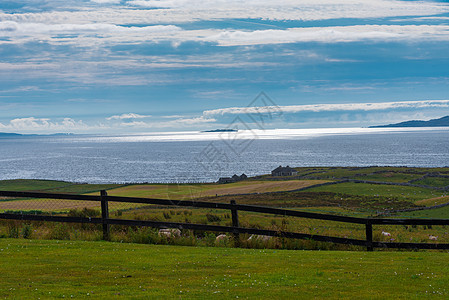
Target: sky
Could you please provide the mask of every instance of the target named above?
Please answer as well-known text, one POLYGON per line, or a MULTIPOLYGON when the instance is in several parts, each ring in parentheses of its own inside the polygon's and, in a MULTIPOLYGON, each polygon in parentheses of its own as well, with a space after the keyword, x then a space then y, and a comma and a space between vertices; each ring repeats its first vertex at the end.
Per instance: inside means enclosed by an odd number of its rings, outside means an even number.
POLYGON ((445 1, 339 0, 260 0, 256 1, 218 0, 39 0, 17 1, 0 1, 0 132, 33 133, 131 133, 208 130, 223 128, 247 129, 364 127, 418 119, 425 120, 449 115, 449 4, 445 1))

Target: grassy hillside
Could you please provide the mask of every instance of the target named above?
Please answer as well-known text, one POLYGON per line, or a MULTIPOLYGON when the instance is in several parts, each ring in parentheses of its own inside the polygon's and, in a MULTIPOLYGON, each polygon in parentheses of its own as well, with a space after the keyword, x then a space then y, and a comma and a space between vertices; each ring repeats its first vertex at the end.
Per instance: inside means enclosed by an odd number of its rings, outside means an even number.
POLYGON ((406 186, 383 185, 377 184, 354 183, 350 182, 351 183, 342 183, 314 188, 307 190, 310 192, 331 192, 348 194, 352 195, 382 197, 393 197, 413 202, 416 201, 431 198, 440 197, 447 194, 447 191, 442 191, 423 188, 406 186))
POLYGON ((84 184, 61 181, 43 180, 38 180, 18 179, 16 180, 6 180, 0 181, 0 190, 9 191, 28 191, 37 192, 60 193, 80 194, 84 194, 93 192, 97 192, 101 190, 108 190, 114 188, 119 188, 125 185, 119 184, 84 184))
POLYGON ((265 298, 284 299, 295 297, 301 298, 418 299, 430 297, 445 298, 449 297, 449 265, 441 262, 449 261, 448 253, 436 252, 377 252, 301 251, 164 246, 95 242, 88 242, 0 239, 0 297, 19 299, 32 298, 70 298, 91 297, 99 299, 112 298, 191 298, 210 299, 248 298, 255 299, 265 298))

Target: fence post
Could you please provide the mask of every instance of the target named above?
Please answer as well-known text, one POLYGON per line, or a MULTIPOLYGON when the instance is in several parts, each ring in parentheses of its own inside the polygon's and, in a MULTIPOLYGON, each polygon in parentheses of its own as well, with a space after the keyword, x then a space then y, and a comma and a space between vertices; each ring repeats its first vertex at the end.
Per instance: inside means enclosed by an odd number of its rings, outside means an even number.
POLYGON ((367 251, 373 251, 373 240, 372 225, 371 221, 368 219, 367 218, 366 229, 366 243, 367 251))
POLYGON ((110 240, 110 226, 107 222, 108 217, 109 219, 108 202, 106 196, 107 196, 107 192, 105 190, 101 190, 100 194, 101 204, 101 212, 103 227, 103 239, 107 241, 110 240))
MULTIPOLYGON (((232 221, 232 226, 235 228, 240 227, 239 226, 238 211, 237 209, 231 209, 232 221)), ((235 244, 238 248, 240 245, 240 239, 239 232, 235 229, 234 228, 234 232, 233 232, 235 244)), ((235 205, 236 204, 235 200, 231 200, 230 203, 231 205, 235 205)))

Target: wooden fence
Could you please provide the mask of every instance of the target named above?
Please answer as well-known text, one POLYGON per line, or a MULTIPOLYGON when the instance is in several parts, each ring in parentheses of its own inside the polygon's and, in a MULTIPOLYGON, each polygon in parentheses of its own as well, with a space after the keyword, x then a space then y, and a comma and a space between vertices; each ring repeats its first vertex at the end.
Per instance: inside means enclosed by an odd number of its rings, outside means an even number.
POLYGON ((299 239, 308 239, 318 241, 364 246, 371 252, 374 248, 436 249, 449 249, 449 244, 443 243, 410 243, 373 241, 373 225, 449 225, 449 219, 395 219, 361 218, 305 212, 275 208, 237 204, 233 199, 229 204, 223 203, 215 203, 196 201, 174 201, 161 199, 126 197, 107 196, 106 191, 101 191, 100 196, 61 194, 28 192, 0 191, 0 196, 4 197, 35 198, 69 200, 92 201, 101 203, 101 218, 92 218, 46 215, 6 213, 0 213, 0 219, 62 222, 103 224, 103 238, 109 241, 110 225, 146 226, 157 228, 172 228, 207 231, 224 232, 233 234, 238 244, 240 234, 250 234, 299 239), (171 206, 204 208, 230 210, 232 217, 232 226, 226 226, 154 221, 129 220, 109 218, 108 202, 114 202, 148 204, 171 206), (312 219, 325 220, 365 225, 366 231, 366 239, 364 240, 291 232, 239 227, 238 211, 252 212, 312 219))

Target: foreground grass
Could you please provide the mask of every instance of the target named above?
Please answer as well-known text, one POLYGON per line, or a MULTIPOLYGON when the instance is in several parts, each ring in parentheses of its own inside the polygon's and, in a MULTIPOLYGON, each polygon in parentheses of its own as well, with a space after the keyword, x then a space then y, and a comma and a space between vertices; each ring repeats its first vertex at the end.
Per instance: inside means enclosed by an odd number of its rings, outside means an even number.
POLYGON ((167 298, 288 298, 292 297, 304 298, 315 297, 362 298, 377 299, 390 298, 415 299, 431 296, 446 298, 449 294, 448 282, 449 276, 448 253, 436 252, 371 252, 308 251, 266 250, 144 245, 101 242, 48 241, 42 240, 0 239, 0 297, 21 298, 72 297, 76 298, 89 296, 96 298, 114 297, 135 298, 160 297, 167 298))

